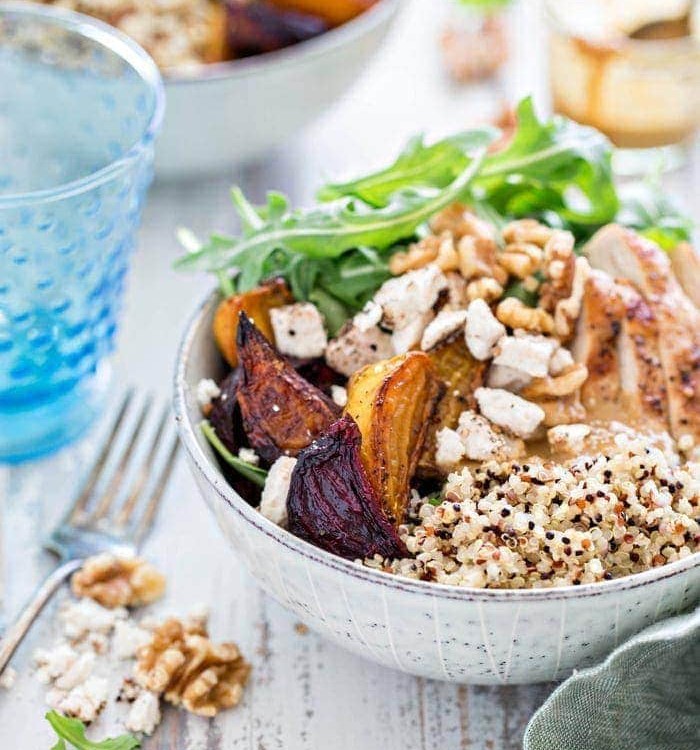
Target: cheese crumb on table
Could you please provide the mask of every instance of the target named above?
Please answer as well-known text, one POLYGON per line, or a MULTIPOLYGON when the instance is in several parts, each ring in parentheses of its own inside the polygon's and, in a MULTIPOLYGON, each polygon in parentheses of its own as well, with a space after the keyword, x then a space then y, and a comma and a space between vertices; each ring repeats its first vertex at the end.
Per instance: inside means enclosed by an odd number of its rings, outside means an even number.
POLYGON ((112 643, 115 656, 121 660, 125 660, 135 658, 138 649, 148 643, 151 638, 151 633, 148 629, 138 626, 129 620, 127 621, 118 621, 115 626, 113 639, 112 643))
POLYGON ((142 733, 150 736, 161 721, 160 700, 158 695, 149 691, 141 690, 131 706, 125 725, 129 731, 142 733))
POLYGON ((59 612, 59 619, 62 624, 65 636, 71 639, 79 639, 85 637, 89 632, 110 633, 118 620, 127 618, 128 614, 127 610, 122 607, 111 609, 106 608, 89 598, 84 598, 69 603, 59 612))

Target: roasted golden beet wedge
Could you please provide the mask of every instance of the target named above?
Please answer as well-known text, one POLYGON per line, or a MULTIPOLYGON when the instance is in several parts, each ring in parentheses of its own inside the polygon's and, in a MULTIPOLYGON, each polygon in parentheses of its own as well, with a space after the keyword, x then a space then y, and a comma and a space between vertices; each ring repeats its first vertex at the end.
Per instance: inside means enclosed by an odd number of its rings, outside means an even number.
POLYGON ((270 320, 270 309, 290 304, 295 301, 283 279, 274 279, 246 292, 232 296, 222 301, 217 308, 213 322, 213 334, 218 348, 228 363, 234 368, 238 365, 237 340, 237 332, 240 311, 244 311, 268 340, 274 343, 274 337, 270 320))
POLYGON ((387 557, 404 557, 408 552, 387 516, 381 501, 368 477, 360 456, 361 435, 357 425, 350 416, 346 415, 330 426, 328 430, 312 444, 300 453, 292 474, 287 503, 289 532, 323 549, 348 559, 370 557, 377 554, 387 557))
POLYGON ((332 400, 298 374, 291 364, 281 357, 246 314, 241 310, 239 317, 237 344, 242 376, 237 395, 245 432, 251 445, 265 461, 272 462, 282 455, 296 455, 324 431, 340 415, 340 409, 332 400))
POLYGON ((403 521, 409 497, 409 485, 422 449, 425 435, 435 404, 441 390, 437 373, 426 353, 414 351, 374 364, 368 365, 353 375, 348 385, 348 400, 346 411, 356 422, 362 436, 361 456, 371 484, 383 503, 389 517, 397 524, 403 521))
POLYGON ((454 429, 457 425, 460 414, 467 409, 474 409, 476 405, 474 393, 477 388, 483 385, 488 363, 477 361, 468 351, 463 335, 459 333, 440 343, 427 353, 433 364, 444 389, 435 409, 427 429, 423 448, 418 463, 417 472, 420 477, 436 477, 442 475, 435 460, 437 431, 445 427, 454 429))

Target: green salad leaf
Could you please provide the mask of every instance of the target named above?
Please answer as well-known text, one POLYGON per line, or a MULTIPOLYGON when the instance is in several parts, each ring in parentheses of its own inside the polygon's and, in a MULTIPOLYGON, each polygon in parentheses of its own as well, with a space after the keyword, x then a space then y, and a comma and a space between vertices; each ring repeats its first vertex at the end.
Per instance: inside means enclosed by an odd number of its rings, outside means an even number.
POLYGON ((392 165, 375 173, 353 181, 327 184, 317 192, 318 201, 336 200, 346 197, 356 197, 375 207, 386 206, 395 191, 411 187, 446 188, 469 164, 475 150, 487 147, 498 137, 499 131, 494 128, 482 128, 458 134, 427 146, 422 135, 412 138, 392 165))
POLYGON ((656 243, 666 251, 670 251, 680 243, 691 241, 694 223, 689 217, 685 216, 671 199, 665 194, 656 178, 652 178, 646 181, 626 186, 621 190, 621 205, 617 220, 621 224, 635 229, 656 243))
POLYGON ((208 420, 203 420, 200 424, 200 429, 206 438, 224 460, 241 475, 261 487, 265 485, 268 472, 263 469, 246 462, 234 455, 227 449, 218 436, 214 428, 208 420))
MULTIPOLYGON (((175 263, 181 269, 210 271, 217 276, 223 295, 250 290, 268 277, 285 277, 296 299, 313 301, 324 315, 331 336, 363 305, 389 276, 390 256, 426 233, 429 218, 458 200, 471 206, 479 215, 500 227, 512 219, 530 217, 573 232, 579 247, 601 226, 615 220, 632 227, 668 248, 689 237, 692 224, 656 191, 646 188, 644 194, 619 194, 613 179, 611 143, 599 132, 559 116, 540 122, 530 97, 518 104, 516 133, 504 149, 488 151, 499 131, 492 128, 477 128, 429 144, 421 137, 413 138, 391 165, 353 180, 328 184, 319 189, 317 206, 306 210, 291 207, 285 196, 271 192, 264 207, 253 206, 238 187, 232 190, 232 201, 242 223, 239 236, 213 235, 204 245, 187 233, 180 233, 187 253, 175 263)), ((532 303, 522 286, 517 284, 505 292, 532 303)))
POLYGON ((619 206, 612 173, 612 150, 608 139, 595 129, 577 124, 566 118, 556 116, 548 122, 539 122, 531 97, 520 102, 517 112, 518 125, 512 140, 506 148, 488 157, 473 184, 474 195, 502 216, 514 218, 535 217, 551 224, 561 224, 579 236, 588 235, 615 217, 619 206))
POLYGON ((53 746, 52 750, 66 750, 70 747, 76 750, 134 750, 142 745, 140 741, 129 733, 119 737, 106 739, 100 742, 93 742, 86 738, 84 724, 78 720, 64 716, 52 710, 47 713, 45 717, 52 727, 58 737, 57 743, 53 746))
MULTIPOLYGON (((538 121, 531 97, 520 102, 517 112, 518 126, 511 142, 504 150, 487 155, 462 198, 468 202, 477 202, 502 218, 534 217, 565 226, 578 234, 587 234, 613 219, 618 211, 618 200, 612 176, 610 142, 598 131, 557 116, 547 123, 538 121)), ((427 147, 421 139, 414 140, 390 167, 350 182, 333 184, 320 189, 319 199, 358 197, 380 208, 386 205, 395 191, 413 185, 444 187, 452 176, 446 166, 450 161, 457 169, 465 169, 470 162, 473 148, 486 145, 494 139, 493 130, 481 129, 449 138, 427 147)))
POLYGON ((416 228, 434 214, 462 197, 483 160, 483 150, 443 189, 407 186, 393 193, 386 205, 376 208, 354 197, 343 198, 309 210, 278 211, 278 194, 270 194, 266 208, 257 214, 263 221, 255 228, 250 221, 252 208, 239 192, 234 190, 234 204, 244 222, 244 235, 237 238, 216 237, 215 243, 211 242, 179 259, 176 266, 196 270, 217 271, 237 266, 244 278, 243 287, 248 288, 250 277, 258 277, 266 259, 277 252, 302 254, 314 260, 338 258, 348 250, 364 246, 385 249, 414 234, 416 228))

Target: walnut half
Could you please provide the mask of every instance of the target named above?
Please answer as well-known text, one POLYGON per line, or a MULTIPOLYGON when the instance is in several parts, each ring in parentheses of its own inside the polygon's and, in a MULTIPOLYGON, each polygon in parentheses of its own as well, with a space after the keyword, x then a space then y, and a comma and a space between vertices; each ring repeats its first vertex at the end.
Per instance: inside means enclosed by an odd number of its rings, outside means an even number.
POLYGON ((151 603, 161 597, 165 589, 165 577, 150 564, 139 558, 118 557, 110 554, 102 554, 88 559, 80 570, 73 575, 71 583, 73 593, 78 597, 88 597, 105 607, 112 608, 127 606, 140 606, 151 603))
POLYGON ((151 642, 140 649, 134 675, 137 682, 146 689, 158 693, 164 693, 165 699, 174 705, 181 705, 190 712, 205 717, 213 717, 221 710, 235 706, 240 702, 251 668, 234 643, 215 644, 210 641, 203 622, 184 623, 176 619, 170 619, 154 630, 151 642))

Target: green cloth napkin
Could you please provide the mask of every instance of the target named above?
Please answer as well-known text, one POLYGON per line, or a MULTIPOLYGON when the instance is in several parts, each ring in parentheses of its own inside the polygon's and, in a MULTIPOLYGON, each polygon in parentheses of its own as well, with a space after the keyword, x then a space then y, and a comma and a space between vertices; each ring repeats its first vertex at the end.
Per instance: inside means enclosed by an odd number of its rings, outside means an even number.
POLYGON ((557 689, 534 716, 527 727, 524 740, 524 750, 700 750, 700 607, 692 613, 669 619, 644 630, 616 650, 599 666, 577 672, 557 689))

